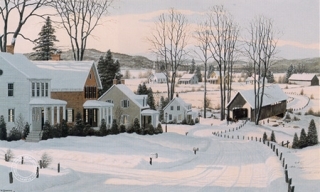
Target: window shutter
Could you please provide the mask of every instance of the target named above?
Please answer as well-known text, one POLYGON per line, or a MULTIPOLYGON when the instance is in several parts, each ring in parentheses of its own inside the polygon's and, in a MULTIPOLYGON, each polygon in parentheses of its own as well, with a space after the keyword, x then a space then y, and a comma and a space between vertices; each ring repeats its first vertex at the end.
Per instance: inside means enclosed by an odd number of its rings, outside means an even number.
POLYGON ((129 107, 129 100, 127 100, 127 107, 129 107))
POLYGON ((72 109, 72 122, 74 122, 74 109, 72 109))
POLYGON ((65 113, 66 116, 65 117, 66 122, 68 122, 68 110, 66 108, 65 113))

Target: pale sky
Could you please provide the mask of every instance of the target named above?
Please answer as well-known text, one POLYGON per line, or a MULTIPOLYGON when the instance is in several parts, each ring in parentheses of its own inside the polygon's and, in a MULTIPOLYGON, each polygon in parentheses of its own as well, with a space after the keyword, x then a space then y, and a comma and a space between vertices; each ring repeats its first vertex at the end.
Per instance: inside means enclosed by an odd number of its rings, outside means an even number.
MULTIPOLYGON (((174 8, 184 13, 191 24, 195 24, 205 19, 202 15, 209 7, 222 4, 230 12, 241 27, 241 36, 245 37, 246 29, 253 18, 258 15, 263 15, 273 19, 277 31, 280 31, 278 47, 278 57, 289 59, 319 57, 319 0, 218 0, 115 0, 115 2, 110 10, 110 15, 103 19, 101 24, 93 33, 94 37, 90 38, 88 44, 87 48, 95 48, 101 51, 107 51, 109 48, 111 51, 133 55, 141 55, 153 58, 149 50, 150 46, 146 39, 151 32, 154 21, 161 13, 165 12, 170 8, 174 8)), ((23 28, 22 33, 32 39, 36 38, 43 24, 38 18, 32 18, 23 28)), ((58 28, 56 35, 60 42, 55 44, 61 49, 65 50, 71 47, 68 39, 64 30, 58 28)), ((15 51, 23 53, 31 51, 34 45, 19 37, 17 40, 15 51)))

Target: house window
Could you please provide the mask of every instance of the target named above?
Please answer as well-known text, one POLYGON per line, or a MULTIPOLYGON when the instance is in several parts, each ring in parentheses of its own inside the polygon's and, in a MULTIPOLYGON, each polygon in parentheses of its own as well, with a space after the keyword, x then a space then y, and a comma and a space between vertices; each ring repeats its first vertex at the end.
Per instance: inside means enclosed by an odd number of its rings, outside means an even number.
POLYGON ((106 102, 113 103, 113 100, 106 100, 106 102))
POLYGON ((37 97, 41 96, 40 95, 40 83, 36 83, 37 89, 37 97))
POLYGON ((173 120, 172 119, 172 114, 169 114, 169 121, 173 120))
POLYGON ((41 83, 41 96, 44 97, 45 96, 44 93, 44 87, 45 89, 44 84, 45 83, 41 83))
POLYGON ((91 79, 91 72, 89 75, 89 79, 91 79))
POLYGON ((35 97, 35 83, 32 83, 32 97, 35 97))
POLYGON ((180 111, 180 106, 177 106, 177 110, 180 111))
POLYGON ((70 122, 68 123, 73 122, 73 109, 69 108, 67 110, 67 122, 70 122))
POLYGON ((15 114, 14 110, 15 109, 8 109, 8 122, 14 122, 14 112, 15 114))
POLYGON ((85 122, 88 123, 88 109, 86 109, 85 112, 85 122))
POLYGON ((48 83, 45 83, 45 96, 48 97, 48 83))
POLYGON ((8 83, 8 96, 10 97, 14 96, 14 84, 12 83, 8 83))
POLYGON ((129 100, 122 100, 121 102, 121 106, 124 108, 128 108, 129 106, 129 100))
POLYGON ((181 121, 182 119, 182 115, 180 113, 178 116, 178 120, 181 121))
POLYGON ((96 87, 94 86, 86 86, 85 89, 85 98, 96 98, 96 87))
POLYGON ((171 105, 170 110, 173 110, 175 108, 172 106, 171 105))
POLYGON ((122 115, 122 122, 120 123, 124 124, 127 124, 128 122, 128 115, 122 115))

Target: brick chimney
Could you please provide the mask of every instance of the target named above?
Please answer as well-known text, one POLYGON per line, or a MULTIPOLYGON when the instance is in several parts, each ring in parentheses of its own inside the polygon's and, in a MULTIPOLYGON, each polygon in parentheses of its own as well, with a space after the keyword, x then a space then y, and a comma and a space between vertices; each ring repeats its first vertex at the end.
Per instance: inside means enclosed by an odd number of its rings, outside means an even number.
POLYGON ((6 52, 9 53, 14 54, 14 46, 12 45, 7 45, 6 48, 6 52))
POLYGON ((61 59, 61 55, 59 54, 52 54, 51 56, 51 60, 56 61, 62 60, 61 59))
POLYGON ((113 84, 116 85, 118 84, 118 80, 117 79, 113 79, 113 84))

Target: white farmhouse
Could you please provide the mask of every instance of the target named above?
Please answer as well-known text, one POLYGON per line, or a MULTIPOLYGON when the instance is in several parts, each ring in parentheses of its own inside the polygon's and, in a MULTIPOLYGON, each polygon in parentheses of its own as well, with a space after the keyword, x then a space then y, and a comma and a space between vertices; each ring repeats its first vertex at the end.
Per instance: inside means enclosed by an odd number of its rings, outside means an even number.
POLYGON ((309 86, 315 86, 319 85, 319 81, 318 77, 314 74, 311 74, 304 73, 300 74, 292 74, 289 79, 289 83, 294 84, 309 86))
POLYGON ((198 84, 198 77, 194 74, 185 74, 179 79, 178 84, 198 84))
POLYGON ((164 83, 168 82, 167 81, 166 79, 167 79, 165 74, 163 73, 155 73, 151 74, 148 78, 148 82, 151 84, 164 83))
POLYGON ((0 115, 3 115, 6 122, 8 131, 17 125, 15 125, 19 117, 30 124, 31 124, 29 136, 36 136, 35 140, 36 141, 40 140, 40 134, 43 123, 47 120, 52 121, 54 120, 59 122, 61 117, 65 117, 66 101, 51 98, 51 80, 43 70, 37 67, 27 59, 24 55, 20 54, 2 53, 0 55, 0 89, 2 90, 0 93, 0 115))
POLYGON ((192 111, 192 105, 188 103, 186 103, 182 98, 181 99, 177 93, 177 96, 169 102, 167 106, 164 109, 164 118, 165 122, 172 122, 181 123, 184 119, 188 121, 187 122, 192 119, 195 121, 196 116, 197 118, 197 113, 192 111))

